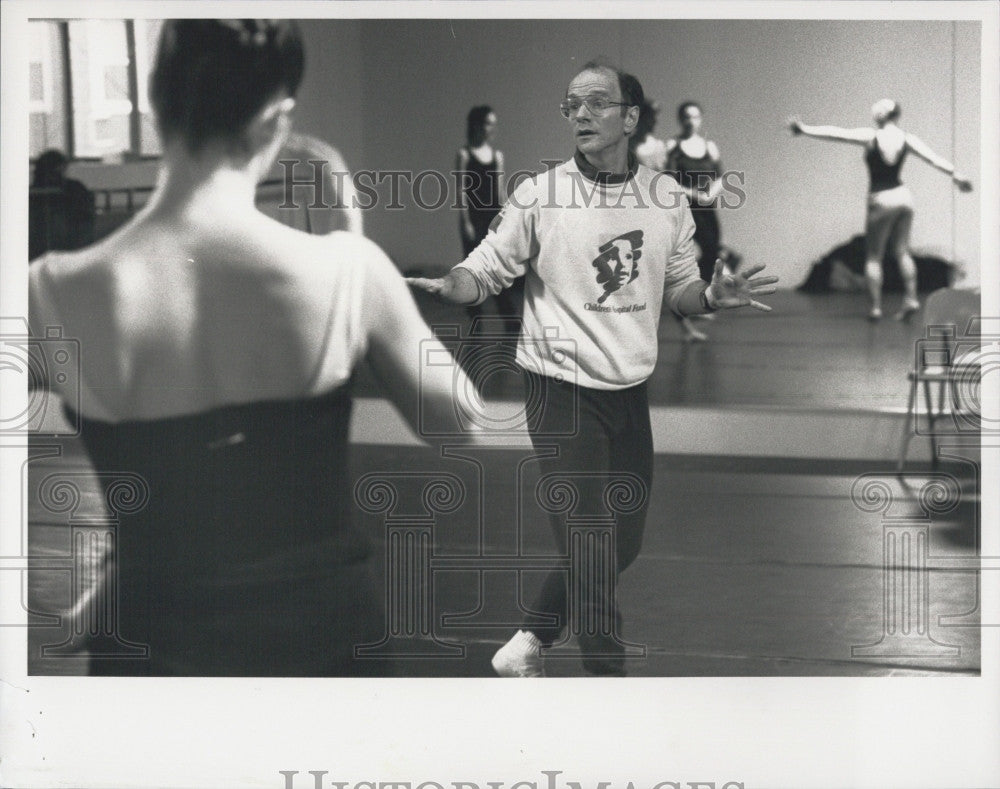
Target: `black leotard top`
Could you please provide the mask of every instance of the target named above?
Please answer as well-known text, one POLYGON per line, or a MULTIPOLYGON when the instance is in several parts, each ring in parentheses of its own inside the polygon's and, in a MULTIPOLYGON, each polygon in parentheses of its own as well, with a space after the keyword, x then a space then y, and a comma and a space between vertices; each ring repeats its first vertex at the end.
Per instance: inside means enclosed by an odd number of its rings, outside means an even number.
POLYGON ((485 164, 475 157, 470 149, 466 149, 467 159, 465 181, 462 185, 467 200, 470 217, 474 224, 481 222, 487 226, 500 209, 502 204, 502 197, 500 193, 499 177, 497 156, 495 151, 491 161, 485 164))
POLYGON ((117 471, 141 475, 149 491, 145 507, 122 518, 115 540, 120 628, 124 638, 151 645, 154 672, 314 675, 353 673, 352 650, 370 625, 379 630, 379 611, 363 609, 378 602, 357 576, 372 551, 366 535, 351 524, 352 484, 346 461, 351 404, 348 384, 329 393, 306 399, 225 406, 205 413, 152 420, 111 423, 81 418, 81 436, 108 500, 114 500, 117 471))
POLYGON ((870 192, 877 192, 901 186, 900 171, 908 149, 906 144, 893 164, 887 163, 875 137, 866 149, 865 156, 865 161, 869 171, 870 179, 870 192))
MULTIPOLYGON (((710 155, 707 144, 705 152, 703 156, 696 158, 686 154, 682 148, 680 140, 678 140, 668 156, 666 170, 675 176, 682 186, 692 189, 704 191, 719 177, 718 167, 719 163, 710 155)), ((692 209, 712 209, 716 203, 709 205, 700 203, 696 205, 692 204, 692 209)))

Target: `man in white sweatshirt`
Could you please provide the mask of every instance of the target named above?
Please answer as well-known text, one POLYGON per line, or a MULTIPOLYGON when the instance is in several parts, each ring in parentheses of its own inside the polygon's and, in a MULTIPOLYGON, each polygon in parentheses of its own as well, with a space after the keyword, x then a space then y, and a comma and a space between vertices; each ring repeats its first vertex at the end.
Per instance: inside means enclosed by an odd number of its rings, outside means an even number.
MULTIPOLYGON (((524 318, 516 361, 524 368, 529 392, 542 393, 543 408, 527 425, 535 446, 558 445, 559 454, 541 461, 543 476, 556 472, 575 480, 579 512, 599 512, 606 484, 618 478, 635 481, 639 506, 617 518, 614 533, 615 572, 607 583, 587 578, 569 579, 565 571, 550 572, 531 611, 548 616, 556 625, 524 627, 494 656, 493 667, 501 677, 544 676, 541 649, 556 643, 572 612, 590 622, 615 623, 578 634, 585 670, 594 675, 624 675, 624 647, 619 638, 621 618, 615 602, 616 577, 639 555, 652 479, 653 453, 646 382, 655 365, 658 348, 657 331, 662 305, 683 316, 745 306, 768 311, 755 297, 775 292, 776 277, 756 277, 763 265, 728 276, 719 262, 710 285, 699 278, 693 242, 694 224, 686 198, 672 177, 637 164, 629 152, 628 139, 638 121, 644 91, 636 78, 605 64, 589 63, 571 80, 559 109, 570 124, 576 148, 573 158, 519 185, 493 223, 483 243, 441 279, 412 278, 409 283, 454 304, 476 304, 525 275, 524 318), (549 346, 552 337, 572 339, 576 353, 564 353, 565 345, 549 346), (571 435, 559 436, 566 424, 575 424, 571 435)), ((566 552, 567 532, 565 515, 551 517, 557 547, 566 552)))

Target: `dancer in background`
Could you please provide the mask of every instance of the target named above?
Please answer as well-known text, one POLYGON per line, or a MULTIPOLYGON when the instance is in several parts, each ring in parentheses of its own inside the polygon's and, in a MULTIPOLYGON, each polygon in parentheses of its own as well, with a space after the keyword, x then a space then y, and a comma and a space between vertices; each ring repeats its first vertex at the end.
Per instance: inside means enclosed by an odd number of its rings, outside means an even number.
POLYGON ((494 217, 499 213, 503 201, 504 159, 502 152, 494 147, 497 125, 497 116, 489 105, 477 105, 470 110, 467 117, 466 144, 457 152, 456 169, 459 178, 460 232, 464 256, 468 255, 484 238, 494 217))
POLYGON ((715 265, 721 251, 721 228, 716 210, 718 198, 723 188, 721 157, 717 144, 701 135, 702 113, 700 105, 693 101, 686 101, 678 107, 677 118, 681 128, 681 135, 667 142, 666 170, 675 176, 689 199, 695 224, 695 241, 699 246, 698 267, 701 278, 707 282, 711 281, 715 265))
MULTIPOLYGON (((639 119, 635 130, 629 139, 630 148, 638 162, 658 172, 664 172, 667 168, 668 144, 653 134, 656 125, 658 110, 657 105, 645 100, 641 105, 639 119)), ((685 341, 706 341, 708 336, 694 327, 690 317, 672 313, 682 329, 685 341)))
POLYGON ((890 99, 881 99, 872 106, 873 128, 864 127, 850 129, 826 125, 808 125, 793 117, 788 123, 794 135, 802 134, 819 139, 858 144, 865 148, 865 162, 869 172, 870 184, 867 204, 865 276, 871 301, 869 320, 878 321, 882 316, 882 264, 887 247, 898 262, 904 286, 905 295, 902 307, 895 317, 899 320, 906 319, 919 309, 916 266, 909 250, 910 233, 914 214, 912 193, 900 180, 900 171, 909 150, 950 177, 961 192, 971 192, 972 182, 957 173, 954 165, 938 155, 916 136, 901 129, 897 122, 901 114, 900 104, 890 99))
MULTIPOLYGON (((468 256, 486 236, 492 222, 499 213, 505 198, 505 173, 503 152, 495 147, 498 119, 490 105, 476 105, 467 114, 466 145, 459 149, 456 159, 456 176, 459 180, 458 196, 460 208, 460 233, 464 257, 468 256)), ((520 312, 519 303, 523 289, 523 278, 519 278, 510 289, 503 291, 495 297, 498 314, 515 322, 520 312)), ((482 314, 482 305, 468 306, 469 317, 475 318, 482 314)))

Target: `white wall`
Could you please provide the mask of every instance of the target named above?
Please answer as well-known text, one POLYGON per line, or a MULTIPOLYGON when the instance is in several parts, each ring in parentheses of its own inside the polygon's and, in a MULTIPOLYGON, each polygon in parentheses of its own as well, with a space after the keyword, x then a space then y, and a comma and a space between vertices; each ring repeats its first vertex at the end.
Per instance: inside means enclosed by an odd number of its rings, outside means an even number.
MULTIPOLYGON (((353 169, 451 170, 456 149, 463 143, 465 114, 473 104, 490 103, 500 116, 500 144, 507 156, 508 171, 542 169, 541 161, 569 157, 573 145, 557 107, 568 80, 583 61, 603 55, 635 73, 663 108, 657 133, 665 137, 675 132, 674 109, 681 100, 696 98, 704 107, 706 133, 720 144, 725 166, 745 172, 748 199, 741 209, 723 213, 724 239, 752 261, 766 262, 788 287, 800 283, 814 258, 862 230, 867 177, 859 148, 791 137, 782 125, 789 115, 798 114, 806 121, 868 126, 870 104, 885 95, 902 102, 903 125, 975 178, 979 163, 979 24, 942 22, 577 20, 308 20, 303 23, 308 64, 297 111, 298 127, 337 144, 353 169)), ((956 194, 945 177, 911 156, 902 173, 917 199, 913 246, 965 262, 972 281, 979 281, 979 214, 978 196, 956 194)), ((373 209, 366 215, 366 231, 403 266, 446 267, 460 259, 457 215, 447 207, 431 212, 407 202, 406 210, 373 209)), ((73 173, 95 186, 151 181, 154 165, 80 166, 73 173)))
MULTIPOLYGON (((706 133, 719 143, 726 167, 745 171, 748 200, 741 209, 723 214, 724 238, 752 261, 767 262, 789 287, 805 278, 812 260, 862 230, 867 179, 860 148, 792 138, 783 125, 788 116, 798 113, 807 121, 869 126, 871 103, 886 95, 901 101, 904 126, 975 177, 979 160, 979 23, 922 22, 680 21, 563 21, 383 20, 363 22, 365 166, 375 168, 449 168, 464 133, 464 115, 472 104, 489 103, 496 109, 509 170, 540 169, 542 160, 569 156, 572 142, 556 108, 567 82, 581 62, 603 54, 637 75, 663 109, 658 134, 674 134, 674 108, 689 97, 704 104, 706 133)), ((976 195, 955 195, 947 178, 911 156, 902 173, 916 196, 915 248, 952 257, 952 249, 978 280, 979 210, 976 195)), ((369 230, 402 265, 448 265, 460 257, 456 218, 450 210, 372 211, 369 230)))

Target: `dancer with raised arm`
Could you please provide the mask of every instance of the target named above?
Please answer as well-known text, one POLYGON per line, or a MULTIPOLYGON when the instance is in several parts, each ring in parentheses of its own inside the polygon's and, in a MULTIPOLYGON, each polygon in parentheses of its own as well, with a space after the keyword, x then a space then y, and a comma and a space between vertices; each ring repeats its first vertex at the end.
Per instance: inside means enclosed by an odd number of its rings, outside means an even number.
POLYGON ((904 287, 904 301, 895 318, 905 320, 919 309, 916 266, 909 249, 910 235, 914 215, 913 198, 909 188, 902 183, 899 172, 909 151, 950 177, 955 186, 964 193, 972 190, 971 182, 957 172, 954 165, 937 154, 914 134, 902 131, 898 123, 901 113, 901 105, 890 99, 881 99, 872 106, 873 127, 848 128, 826 125, 808 125, 793 117, 788 123, 792 133, 830 141, 858 144, 865 149, 864 158, 869 174, 869 188, 865 229, 866 247, 865 276, 871 302, 869 320, 876 321, 882 318, 883 259, 888 248, 898 263, 904 287))

